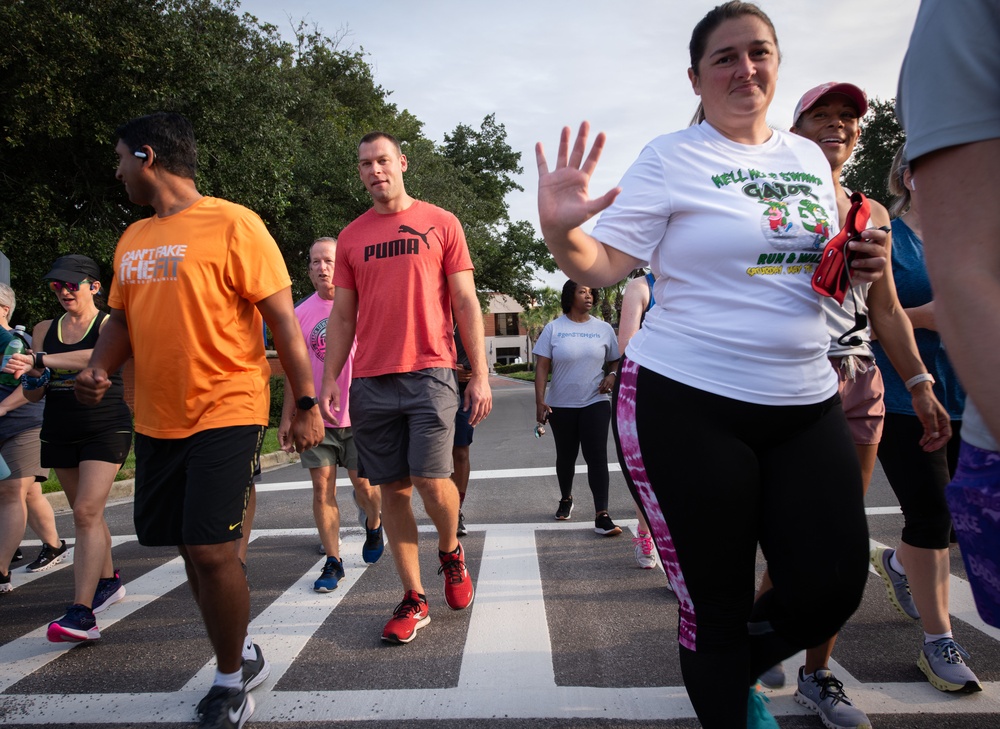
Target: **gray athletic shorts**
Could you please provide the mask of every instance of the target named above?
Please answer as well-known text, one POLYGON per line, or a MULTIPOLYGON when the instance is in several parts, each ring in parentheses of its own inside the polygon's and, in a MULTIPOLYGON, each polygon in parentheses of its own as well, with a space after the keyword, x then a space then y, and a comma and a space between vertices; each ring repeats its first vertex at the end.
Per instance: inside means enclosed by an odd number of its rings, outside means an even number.
POLYGON ((310 469, 340 465, 350 471, 356 471, 358 467, 358 455, 351 427, 339 428, 326 427, 323 442, 301 454, 301 463, 303 467, 310 469))
POLYGON ((11 437, 0 441, 0 454, 6 462, 12 474, 7 479, 32 478, 36 481, 43 482, 48 479, 49 469, 40 466, 40 427, 25 430, 11 437))
POLYGON ((456 413, 458 406, 458 389, 455 371, 447 368, 430 368, 414 372, 353 379, 350 391, 350 415, 358 452, 360 474, 372 483, 385 484, 412 476, 427 478, 449 478, 453 472, 452 454, 456 413))

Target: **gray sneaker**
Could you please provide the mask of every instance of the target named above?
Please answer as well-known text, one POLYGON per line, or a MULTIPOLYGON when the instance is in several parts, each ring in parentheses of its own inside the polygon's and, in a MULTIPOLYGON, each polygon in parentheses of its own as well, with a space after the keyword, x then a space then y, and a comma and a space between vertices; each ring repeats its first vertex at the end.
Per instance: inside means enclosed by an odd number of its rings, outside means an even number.
POLYGON ((829 669, 818 669, 813 675, 805 677, 803 666, 798 671, 798 687, 793 697, 796 702, 816 712, 827 729, 871 729, 871 723, 866 714, 855 706, 844 692, 842 684, 829 669))
POLYGON ((972 693, 982 691, 982 687, 978 679, 964 661, 970 655, 950 637, 923 644, 917 665, 927 677, 932 686, 942 691, 951 692, 972 693))
POLYGON ((367 516, 365 511, 358 502, 356 492, 352 490, 352 498, 357 510, 357 517, 359 524, 362 528, 367 530, 367 516))
POLYGON ((870 561, 876 571, 882 578, 885 584, 889 600, 900 613, 914 620, 918 620, 920 616, 913 601, 908 583, 907 576, 896 571, 890 566, 890 560, 896 550, 889 548, 880 547, 870 552, 870 561))
POLYGON ((261 685, 267 678, 270 672, 270 664, 264 657, 261 648, 255 642, 253 645, 255 656, 253 659, 243 659, 242 668, 243 691, 249 691, 261 685))
MULTIPOLYGON (((270 664, 264 657, 261 649, 257 644, 253 644, 255 655, 253 659, 243 659, 242 666, 242 692, 248 692, 262 684, 268 676, 270 671, 270 664)), ((212 694, 211 690, 199 703, 196 707, 196 715, 199 719, 206 714, 212 694)))
POLYGON ((762 673, 758 679, 759 683, 765 687, 771 689, 779 689, 785 686, 786 680, 785 672, 782 664, 778 663, 762 673))

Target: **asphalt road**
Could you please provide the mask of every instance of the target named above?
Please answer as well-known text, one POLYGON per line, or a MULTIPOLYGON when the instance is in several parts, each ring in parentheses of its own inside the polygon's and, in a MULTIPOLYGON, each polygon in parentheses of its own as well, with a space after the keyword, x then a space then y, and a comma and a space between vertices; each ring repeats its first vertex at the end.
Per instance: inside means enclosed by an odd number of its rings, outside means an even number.
MULTIPOLYGON (((348 576, 332 594, 315 594, 310 588, 322 564, 312 519, 307 471, 295 464, 266 472, 258 489, 258 512, 248 565, 252 589, 252 632, 273 666, 269 679, 254 692, 257 705, 252 727, 477 727, 507 729, 526 727, 699 727, 682 686, 676 646, 677 603, 661 571, 638 570, 632 557, 633 510, 617 465, 611 479, 611 515, 627 532, 610 539, 594 535, 585 475, 576 476, 576 509, 569 523, 552 519, 558 498, 553 439, 533 437, 533 389, 529 384, 494 378, 495 410, 477 430, 472 452, 473 475, 464 511, 471 533, 463 540, 478 593, 471 609, 452 613, 444 604, 429 521, 417 507, 422 529, 422 572, 433 620, 409 646, 390 646, 379 641, 382 627, 402 595, 389 552, 374 566, 360 561, 361 532, 350 508, 345 509, 342 551, 348 576)), ((127 585, 128 597, 99 616, 102 638, 94 645, 48 644, 43 632, 72 596, 72 575, 66 564, 36 576, 14 570, 15 590, 0 597, 0 723, 25 726, 192 726, 194 706, 206 691, 214 671, 210 648, 175 551, 140 547, 135 541, 129 501, 108 506, 115 560, 127 585)), ((984 625, 975 614, 958 548, 952 553, 952 609, 955 637, 971 654, 969 663, 985 685, 982 694, 955 696, 934 690, 916 666, 922 630, 890 607, 880 579, 872 572, 863 604, 841 634, 834 655, 834 669, 850 695, 879 728, 1000 727, 1000 631, 984 625)), ((879 470, 867 498, 872 542, 896 546, 902 523, 896 502, 879 470)), ((793 685, 767 694, 782 728, 822 728, 821 721, 794 702, 793 685)), ((804 544, 821 572, 830 544, 804 544)), ((72 516, 59 515, 60 533, 72 538, 72 516)), ((341 488, 342 503, 350 504, 350 486, 341 488)), ((800 661, 787 661, 790 678, 800 661)))

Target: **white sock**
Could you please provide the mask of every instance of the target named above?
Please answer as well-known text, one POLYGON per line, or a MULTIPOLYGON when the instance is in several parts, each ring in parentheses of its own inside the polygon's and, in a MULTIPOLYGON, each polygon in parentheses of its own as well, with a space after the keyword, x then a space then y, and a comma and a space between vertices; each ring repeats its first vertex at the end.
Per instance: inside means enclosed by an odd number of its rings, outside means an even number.
POLYGON ((896 572, 901 575, 905 575, 906 573, 904 568, 898 560, 897 557, 898 552, 894 549, 889 561, 889 566, 896 572))
POLYGON ((934 634, 924 633, 924 643, 928 644, 944 638, 952 638, 953 636, 952 630, 941 634, 934 634))
POLYGON ((249 634, 247 634, 243 646, 242 653, 242 657, 248 660, 252 660, 256 658, 256 652, 254 648, 253 640, 249 634))
POLYGON ((221 673, 217 668, 216 671, 215 678, 212 685, 214 685, 237 689, 242 688, 242 669, 230 674, 221 673))

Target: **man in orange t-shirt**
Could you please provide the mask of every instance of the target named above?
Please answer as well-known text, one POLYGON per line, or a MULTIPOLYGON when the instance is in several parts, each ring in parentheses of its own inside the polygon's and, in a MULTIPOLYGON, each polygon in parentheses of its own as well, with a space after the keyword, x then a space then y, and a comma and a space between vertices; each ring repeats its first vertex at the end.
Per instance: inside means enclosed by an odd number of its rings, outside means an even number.
POLYGON ((408 164, 397 140, 384 132, 371 132, 359 144, 359 173, 373 201, 373 208, 348 225, 339 236, 334 306, 328 321, 327 353, 320 404, 324 416, 332 420, 341 400, 336 380, 358 335, 350 397, 350 413, 362 474, 382 487, 383 523, 405 594, 382 633, 383 641, 407 644, 430 619, 418 563, 418 532, 411 501, 414 486, 438 532, 439 558, 445 578, 445 601, 452 610, 469 607, 475 594, 457 533, 459 506, 458 490, 451 478, 455 415, 458 407, 468 410, 470 426, 487 417, 492 405, 485 354, 482 316, 475 290, 472 265, 462 227, 454 214, 408 196, 402 179, 408 164), (472 373, 462 404, 458 402, 452 310, 469 354, 472 373))
POLYGON ((136 397, 136 456, 135 523, 139 542, 151 546, 177 545, 219 666, 209 693, 197 707, 204 726, 243 725, 254 710, 248 691, 263 682, 269 669, 258 645, 244 645, 249 619, 249 589, 237 551, 244 527, 249 528, 248 506, 252 492, 252 476, 269 411, 268 367, 261 335, 263 321, 271 328, 279 357, 298 403, 291 431, 296 450, 303 451, 322 441, 323 425, 316 403, 308 354, 294 314, 289 277, 277 246, 257 214, 231 202, 202 196, 195 187, 196 147, 192 124, 180 114, 157 113, 128 121, 116 131, 117 174, 133 203, 152 206, 155 215, 132 224, 123 235, 116 251, 109 303, 112 312, 88 365, 76 378, 76 396, 85 403, 98 403, 110 385, 107 372, 117 371, 131 355, 135 361, 136 397))

